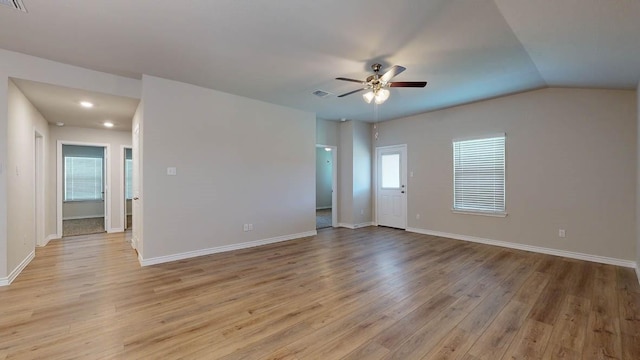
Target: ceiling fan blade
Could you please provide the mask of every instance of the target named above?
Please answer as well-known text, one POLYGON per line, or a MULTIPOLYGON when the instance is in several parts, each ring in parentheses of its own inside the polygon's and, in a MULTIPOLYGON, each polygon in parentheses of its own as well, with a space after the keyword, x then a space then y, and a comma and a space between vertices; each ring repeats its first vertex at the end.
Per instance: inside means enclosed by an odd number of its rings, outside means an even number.
POLYGON ((406 70, 406 68, 402 66, 396 65, 395 65, 389 69, 385 74, 380 77, 380 81, 384 82, 388 82, 394 77, 406 70))
POLYGON ((361 91, 369 89, 367 88, 360 88, 362 89, 358 89, 344 94, 337 96, 340 97, 344 97, 361 91))
POLYGON ((413 81, 411 82, 393 82, 388 85, 391 87, 408 87, 421 88, 426 86, 427 82, 423 82, 413 81))
POLYGON ((341 77, 339 77, 335 79, 345 81, 354 82, 362 84, 366 83, 365 82, 360 80, 353 79, 341 77))

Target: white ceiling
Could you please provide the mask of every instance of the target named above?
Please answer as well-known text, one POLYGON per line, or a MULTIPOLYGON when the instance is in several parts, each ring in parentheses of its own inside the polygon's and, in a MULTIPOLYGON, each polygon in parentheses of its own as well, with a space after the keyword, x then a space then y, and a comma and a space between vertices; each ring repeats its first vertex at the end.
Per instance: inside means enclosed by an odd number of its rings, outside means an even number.
POLYGON ((112 130, 131 131, 132 125, 132 119, 139 103, 139 99, 134 99, 62 87, 19 79, 11 79, 16 85, 49 123, 55 124, 60 121, 66 126, 74 126, 101 129, 106 129, 103 124, 108 121, 114 124, 112 130), (94 104, 93 108, 84 108, 80 106, 80 101, 88 101, 94 104))
POLYGON ((336 0, 311 1, 289 0, 218 1, 120 0, 24 0, 28 14, 0 6, 0 47, 79 66, 137 78, 146 74, 172 79, 317 113, 318 117, 329 119, 347 118, 369 121, 382 120, 548 86, 570 86, 633 89, 640 79, 640 1, 636 0, 336 0), (358 84, 335 81, 336 76, 365 79, 373 62, 381 62, 385 67, 396 64, 406 66, 408 70, 394 79, 401 81, 429 81, 425 89, 393 89, 389 100, 377 109, 363 102, 360 96, 318 98, 310 93, 318 88, 336 94, 356 89, 358 84))

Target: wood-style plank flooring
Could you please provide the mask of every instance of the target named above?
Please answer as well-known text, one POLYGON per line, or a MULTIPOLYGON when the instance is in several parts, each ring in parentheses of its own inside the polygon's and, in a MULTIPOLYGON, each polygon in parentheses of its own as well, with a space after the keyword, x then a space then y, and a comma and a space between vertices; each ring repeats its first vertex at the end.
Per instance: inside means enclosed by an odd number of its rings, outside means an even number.
POLYGON ((36 257, 11 286, 0 288, 0 359, 433 359, 640 359, 640 289, 634 270, 387 229, 371 227, 357 230, 329 229, 320 231, 318 236, 143 268, 139 267, 136 256, 122 234, 84 236, 55 241, 37 250, 36 257))

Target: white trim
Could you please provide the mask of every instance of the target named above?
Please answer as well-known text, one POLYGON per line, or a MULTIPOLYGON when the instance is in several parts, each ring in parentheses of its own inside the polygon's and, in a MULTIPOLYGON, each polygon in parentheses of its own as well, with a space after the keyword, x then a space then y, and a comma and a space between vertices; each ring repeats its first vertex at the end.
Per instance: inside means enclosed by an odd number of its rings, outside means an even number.
POLYGON ((469 215, 483 216, 496 217, 500 217, 504 218, 509 214, 505 212, 487 212, 479 211, 463 210, 451 209, 452 213, 456 214, 469 215))
POLYGON ((105 194, 104 198, 105 206, 105 229, 109 229, 111 226, 111 215, 110 217, 111 208, 111 145, 107 143, 100 143, 84 142, 61 140, 57 140, 57 160, 56 179, 57 209, 56 213, 57 223, 57 236, 62 239, 63 223, 63 194, 62 187, 63 189, 62 149, 62 145, 69 145, 86 146, 101 147, 105 148, 104 158, 103 158, 105 169, 105 194))
POLYGON ((119 227, 117 228, 111 228, 107 229, 107 233, 121 233, 125 231, 124 227, 119 227))
POLYGON ((594 255, 568 251, 536 246, 508 242, 471 236, 441 232, 430 230, 414 228, 407 228, 406 231, 417 233, 442 237, 496 246, 545 254, 581 260, 582 260, 630 268, 636 268, 636 262, 634 261, 594 255))
POLYGON ((326 206, 322 207, 316 207, 316 210, 321 210, 332 209, 332 206, 326 206))
POLYGON ((640 267, 639 269, 640 264, 638 264, 636 263, 635 271, 636 273, 637 279, 640 285, 640 267))
POLYGON ((50 234, 44 239, 44 243, 41 245, 39 245, 43 247, 45 246, 52 240, 59 239, 58 235, 56 234, 50 234))
POLYGON ((338 227, 342 227, 350 229, 356 229, 371 226, 377 226, 373 223, 375 222, 366 222, 364 223, 354 224, 344 223, 340 223, 339 222, 338 227))
POLYGON ((506 132, 500 132, 498 133, 493 133, 481 134, 469 136, 454 138, 453 137, 452 142, 463 141, 474 140, 487 139, 491 139, 495 138, 504 137, 506 138, 506 132))
POLYGON ((141 266, 147 266, 180 260, 202 256, 218 253, 243 249, 270 244, 285 241, 317 235, 317 230, 311 231, 259 240, 210 248, 186 252, 152 258, 143 259, 139 253, 138 258, 141 266))
POLYGON ((35 250, 32 250, 26 258, 10 273, 8 277, 4 278, 0 278, 0 286, 6 286, 11 284, 16 278, 33 259, 34 259, 35 255, 35 250))
POLYGON ((85 219, 98 218, 102 218, 105 216, 103 215, 88 215, 84 216, 80 216, 68 217, 63 217, 63 221, 66 220, 78 220, 85 219))

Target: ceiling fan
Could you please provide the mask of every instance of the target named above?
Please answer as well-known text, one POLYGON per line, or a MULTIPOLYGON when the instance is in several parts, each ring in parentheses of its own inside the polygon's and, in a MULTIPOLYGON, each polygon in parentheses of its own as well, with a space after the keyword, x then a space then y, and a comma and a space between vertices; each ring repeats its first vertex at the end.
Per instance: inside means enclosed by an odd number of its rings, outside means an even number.
POLYGON ((371 66, 371 67, 375 74, 368 76, 365 81, 341 77, 335 78, 338 80, 359 83, 365 87, 337 96, 339 97, 343 97, 366 90, 370 90, 363 95, 364 100, 369 103, 374 100, 376 104, 381 104, 388 99, 390 93, 388 88, 393 87, 407 87, 422 88, 426 86, 427 82, 423 81, 399 82, 391 82, 390 80, 407 69, 405 67, 397 65, 393 66, 382 75, 379 74, 382 65, 377 63, 371 66))

